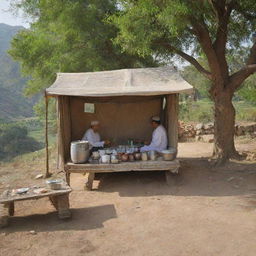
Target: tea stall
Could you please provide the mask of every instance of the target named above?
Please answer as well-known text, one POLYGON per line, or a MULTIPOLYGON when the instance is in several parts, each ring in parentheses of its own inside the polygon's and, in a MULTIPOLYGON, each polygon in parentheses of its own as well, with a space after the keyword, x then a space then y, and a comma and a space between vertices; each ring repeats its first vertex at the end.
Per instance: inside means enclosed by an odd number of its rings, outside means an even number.
POLYGON ((77 164, 72 162, 70 156, 70 150, 71 142, 81 140, 86 129, 90 127, 91 121, 98 120, 101 125, 101 138, 110 139, 117 149, 123 147, 135 147, 137 141, 147 140, 151 141, 152 129, 149 122, 150 118, 155 115, 160 116, 162 123, 166 129, 168 136, 168 146, 173 148, 178 149, 178 105, 180 93, 191 93, 193 90, 192 86, 185 81, 173 67, 159 67, 157 68, 149 68, 127 69, 109 71, 78 73, 58 73, 57 78, 53 85, 46 90, 46 98, 54 96, 57 100, 58 128, 58 167, 65 171, 68 184, 70 183, 70 173, 89 173, 87 188, 91 189, 95 173, 110 172, 137 171, 148 171, 155 170, 171 172, 178 172, 180 165, 179 160, 175 159, 171 161, 164 161, 160 158, 147 161, 121 161, 117 163, 103 163, 91 161, 77 164))

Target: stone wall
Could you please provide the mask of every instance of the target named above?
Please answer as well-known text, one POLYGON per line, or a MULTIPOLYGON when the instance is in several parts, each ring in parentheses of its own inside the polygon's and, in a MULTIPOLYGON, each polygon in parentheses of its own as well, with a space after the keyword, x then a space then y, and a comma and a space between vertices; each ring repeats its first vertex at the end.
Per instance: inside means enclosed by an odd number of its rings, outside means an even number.
MULTIPOLYGON (((214 138, 214 123, 210 122, 211 123, 186 123, 180 120, 179 125, 179 141, 195 141, 193 140, 212 143, 214 138)), ((253 138, 256 137, 256 123, 240 123, 242 124, 237 123, 234 128, 235 130, 235 135, 238 136, 249 135, 253 137, 253 138)))

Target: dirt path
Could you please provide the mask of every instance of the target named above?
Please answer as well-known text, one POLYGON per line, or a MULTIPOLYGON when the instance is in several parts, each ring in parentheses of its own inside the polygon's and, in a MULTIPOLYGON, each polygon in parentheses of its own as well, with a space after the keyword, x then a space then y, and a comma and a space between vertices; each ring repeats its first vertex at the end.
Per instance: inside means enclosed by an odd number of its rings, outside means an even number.
MULTIPOLYGON (((233 162, 222 168, 212 169, 206 159, 202 158, 210 155, 212 145, 204 143, 180 143, 179 156, 183 158, 181 174, 173 180, 173 184, 169 187, 165 182, 165 177, 163 172, 104 174, 95 185, 95 190, 91 192, 83 192, 83 175, 72 175, 71 179, 74 190, 71 195, 71 204, 73 215, 73 220, 67 222, 59 221, 51 205, 45 200, 17 204, 17 217, 11 218, 11 226, 0 231, 0 255, 11 256, 29 255, 34 256, 59 255, 63 256, 76 255, 111 256, 115 255, 162 256, 183 256, 206 255, 245 256, 255 255, 256 243, 256 164, 247 162, 233 162), (36 230, 36 235, 29 234, 29 230, 36 230)), ((256 147, 255 143, 249 147, 256 147)), ((241 147, 245 147, 243 143, 241 147)))

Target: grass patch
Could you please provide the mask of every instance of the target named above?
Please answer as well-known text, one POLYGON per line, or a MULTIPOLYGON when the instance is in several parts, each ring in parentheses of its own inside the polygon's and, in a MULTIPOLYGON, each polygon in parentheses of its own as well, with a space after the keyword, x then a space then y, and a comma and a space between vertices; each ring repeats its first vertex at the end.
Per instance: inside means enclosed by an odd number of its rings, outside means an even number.
MULTIPOLYGON (((180 120, 191 122, 209 122, 214 120, 213 116, 214 110, 214 105, 211 101, 206 99, 197 101, 193 101, 188 99, 188 100, 180 102, 180 111, 179 116, 180 120)), ((236 110, 236 121, 243 121, 256 122, 256 106, 244 101, 234 101, 233 103, 236 110)))

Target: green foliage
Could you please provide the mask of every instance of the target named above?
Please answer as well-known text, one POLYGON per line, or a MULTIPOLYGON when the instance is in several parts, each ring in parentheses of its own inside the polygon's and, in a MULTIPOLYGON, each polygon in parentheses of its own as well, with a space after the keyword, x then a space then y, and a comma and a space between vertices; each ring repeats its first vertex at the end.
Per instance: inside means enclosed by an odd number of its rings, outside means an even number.
POLYGON ((0 92, 0 117, 4 122, 19 118, 29 117, 33 115, 32 106, 36 99, 28 99, 23 96, 23 90, 26 83, 26 79, 22 78, 20 74, 19 67, 18 63, 16 63, 8 56, 7 51, 10 45, 10 42, 13 36, 23 29, 22 27, 14 27, 4 24, 0 24, 0 92))
POLYGON ((26 92, 27 95, 34 95, 50 85, 54 80, 57 72, 80 72, 106 70, 130 67, 139 67, 147 65, 151 66, 156 65, 151 57, 143 58, 133 54, 122 53, 119 46, 113 45, 112 40, 117 34, 117 30, 114 25, 105 22, 106 18, 118 11, 115 1, 111 0, 77 0, 71 1, 53 0, 24 0, 22 1, 16 1, 16 8, 21 8, 28 15, 36 19, 29 30, 25 30, 21 32, 13 39, 10 54, 21 63, 22 71, 33 78, 27 83, 26 92))
MULTIPOLYGON (((181 74, 186 81, 192 85, 195 89, 196 97, 200 99, 205 98, 209 98, 209 91, 211 84, 211 83, 207 78, 197 71, 195 67, 191 65, 187 65, 189 66, 185 66, 181 74)), ((197 60, 204 65, 206 65, 206 60, 202 58, 201 58, 197 60)))
POLYGON ((38 150, 43 147, 42 146, 42 145, 32 138, 28 136, 28 132, 27 128, 21 126, 10 124, 4 124, 6 125, 1 125, 0 130, 0 160, 4 160, 9 159, 16 156, 20 154, 31 152, 38 150))
POLYGON ((242 87, 238 90, 237 95, 241 98, 249 102, 254 105, 256 105, 256 75, 252 75, 245 81, 242 87))
MULTIPOLYGON (((199 122, 203 122, 205 123, 214 121, 213 108, 213 104, 209 99, 205 98, 197 101, 193 101, 192 99, 187 99, 186 101, 182 100, 180 103, 179 114, 179 119, 184 121, 199 122)), ((247 102, 239 101, 234 101, 234 105, 236 110, 236 119, 238 122, 243 121, 256 122, 256 107, 253 105, 247 102)))
POLYGON ((213 104, 209 100, 205 100, 193 101, 192 99, 188 99, 185 101, 181 101, 180 104, 179 119, 184 121, 201 122, 207 123, 208 122, 212 122, 213 120, 213 104))
MULTIPOLYGON (((121 9, 119 13, 113 15, 109 20, 119 28, 119 34, 115 41, 126 51, 139 54, 143 56, 152 55, 152 54, 165 56, 170 54, 170 49, 165 45, 171 45, 180 50, 184 51, 188 50, 194 54, 201 55, 203 50, 196 39, 191 29, 195 22, 207 27, 210 36, 213 41, 216 37, 217 29, 217 24, 216 11, 213 7, 212 1, 168 0, 121 0, 121 9)), ((248 0, 234 0, 234 9, 231 14, 229 25, 228 42, 228 48, 240 49, 245 41, 250 41, 250 37, 256 28, 256 21, 255 17, 256 7, 256 2, 248 0)))

